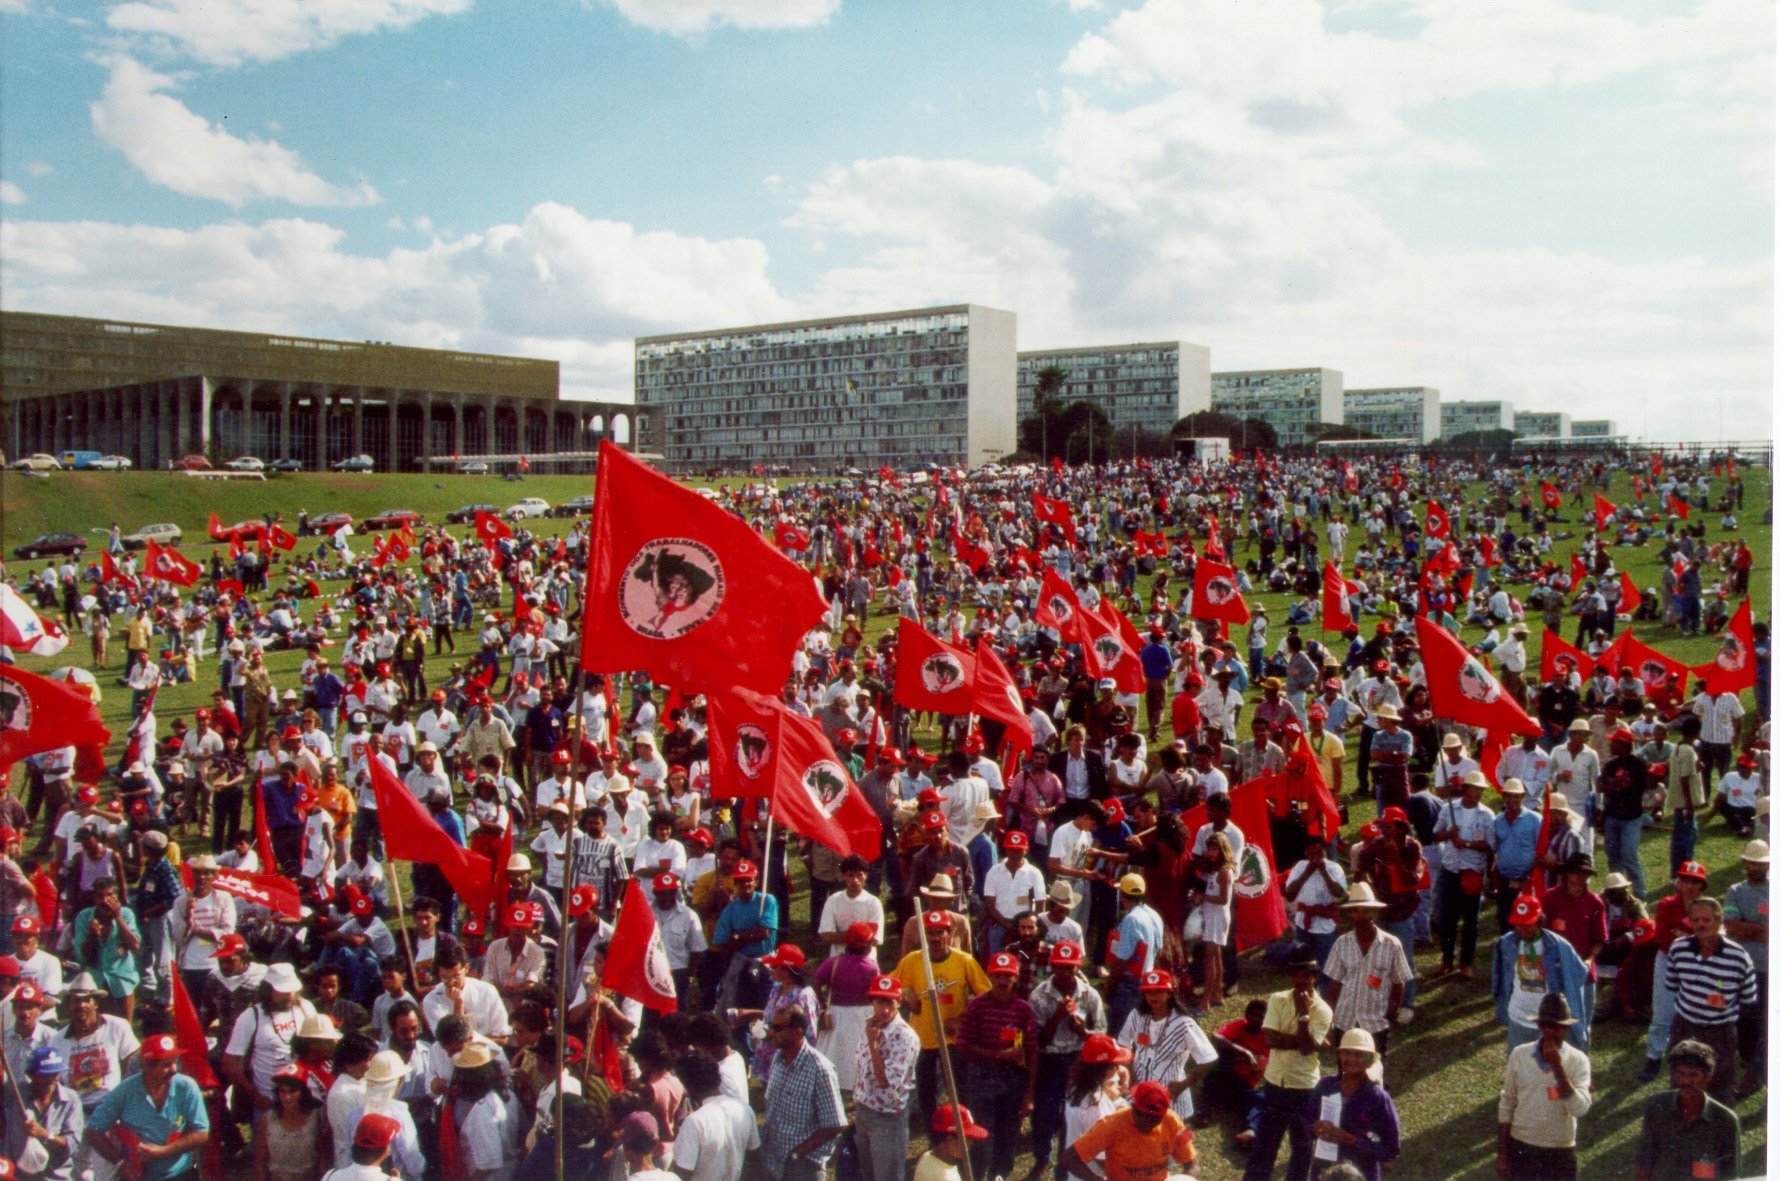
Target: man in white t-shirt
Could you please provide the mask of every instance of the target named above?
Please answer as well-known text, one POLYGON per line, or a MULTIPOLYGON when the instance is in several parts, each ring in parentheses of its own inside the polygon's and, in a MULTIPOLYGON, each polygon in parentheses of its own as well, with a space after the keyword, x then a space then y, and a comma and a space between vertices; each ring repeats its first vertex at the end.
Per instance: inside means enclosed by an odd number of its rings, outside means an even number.
POLYGON ((1338 934, 1339 904, 1345 895, 1347 884, 1346 875, 1338 862, 1328 859, 1325 837, 1313 832, 1306 839, 1304 858, 1290 869, 1282 888, 1292 927, 1307 939, 1320 965, 1324 963, 1338 934))
POLYGON ((700 1050, 684 1057, 677 1070, 692 1109, 682 1121, 672 1149, 676 1170, 688 1181, 740 1181, 746 1154, 760 1145, 758 1130, 751 1108, 738 1100, 722 1093, 722 1078, 719 1064, 700 1050))
POLYGON ((1046 886, 1042 872, 1028 861, 1029 841, 1024 831, 1014 830, 1003 836, 1003 859, 991 868, 985 876, 982 892, 986 907, 987 944, 990 952, 996 952, 1013 933, 1015 919, 1020 913, 1038 909, 1045 896, 1046 886))
POLYGON ((290 1046, 304 1020, 315 1013, 312 1005, 300 996, 301 982, 293 965, 277 962, 267 967, 264 979, 265 998, 238 1015, 225 1046, 221 1069, 226 1081, 253 1092, 268 1103, 273 1099, 272 1076, 295 1060, 290 1046))
POLYGON ((817 927, 818 938, 828 946, 830 958, 842 954, 845 948, 845 933, 854 923, 865 922, 873 925, 881 941, 884 933, 884 914, 882 901, 864 889, 869 870, 869 864, 857 854, 851 854, 841 860, 839 868, 844 889, 829 894, 824 903, 817 927))

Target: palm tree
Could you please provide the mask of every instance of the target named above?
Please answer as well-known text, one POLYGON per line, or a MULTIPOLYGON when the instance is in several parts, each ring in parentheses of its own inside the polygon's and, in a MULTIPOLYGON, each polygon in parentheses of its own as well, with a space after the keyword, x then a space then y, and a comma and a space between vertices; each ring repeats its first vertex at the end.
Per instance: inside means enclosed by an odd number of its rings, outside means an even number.
POLYGON ((1050 439, 1057 438, 1059 451, 1063 449, 1067 434, 1061 429, 1060 422, 1067 408, 1060 395, 1068 383, 1069 372, 1054 364, 1040 369, 1035 376, 1033 415, 1021 423, 1021 445, 1023 449, 1035 452, 1048 462, 1051 457, 1050 439))

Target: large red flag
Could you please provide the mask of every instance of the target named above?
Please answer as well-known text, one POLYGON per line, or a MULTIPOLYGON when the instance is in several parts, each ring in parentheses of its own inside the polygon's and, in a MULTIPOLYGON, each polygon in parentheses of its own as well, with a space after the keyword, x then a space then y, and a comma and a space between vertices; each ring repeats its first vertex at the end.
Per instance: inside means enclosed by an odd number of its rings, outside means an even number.
POLYGON ((1574 592, 1580 589, 1588 577, 1588 568, 1581 555, 1580 551, 1572 552, 1570 567, 1571 591, 1574 592))
POLYGON ((198 563, 185 557, 176 550, 161 546, 151 539, 146 542, 144 571, 150 577, 189 587, 194 587, 203 575, 203 569, 198 563))
POLYGON ((811 538, 809 532, 788 519, 780 519, 774 523, 774 544, 780 548, 801 551, 808 549, 811 543, 811 538))
POLYGON ((601 441, 583 630, 582 667, 589 672, 645 671, 655 680, 696 690, 735 685, 776 693, 790 673, 793 656, 806 633, 818 623, 828 607, 809 572, 777 551, 741 519, 654 470, 610 442, 601 441))
POLYGON ((1451 634, 1421 615, 1414 620, 1434 715, 1500 733, 1543 734, 1542 729, 1500 685, 1494 675, 1451 634))
POLYGON ((770 797, 774 814, 786 827, 843 855, 854 853, 873 861, 881 854, 882 825, 815 720, 790 713, 782 701, 740 689, 708 693, 707 702, 710 725, 709 757, 715 797, 770 797))
POLYGON ((1134 693, 1143 691, 1145 684, 1139 653, 1144 643, 1128 617, 1113 604, 1110 598, 1102 596, 1095 610, 1086 614, 1115 630, 1125 652, 1111 671, 1101 674, 1113 676, 1121 692, 1134 693))
POLYGON ((1236 574, 1232 567, 1202 557, 1197 563, 1195 570, 1192 613, 1195 618, 1216 620, 1245 626, 1252 618, 1249 609, 1237 588, 1236 574))
POLYGON ((601 976, 602 986, 660 1013, 671 1013, 677 1009, 677 992, 648 894, 639 878, 631 877, 627 885, 601 976))
POLYGON ((1221 532, 1216 513, 1211 513, 1210 518, 1210 524, 1204 548, 1204 556, 1222 562, 1226 560, 1227 556, 1221 537, 1221 532))
POLYGON ((1557 632, 1546 628, 1542 635, 1540 677, 1542 682, 1549 682, 1560 676, 1574 673, 1581 679, 1585 680, 1592 675, 1595 662, 1585 652, 1564 640, 1557 632))
POLYGON ((4 775, 14 762, 31 755, 67 746, 108 745, 112 734, 102 723, 98 708, 84 689, 71 682, 54 681, 6 663, 0 666, 0 775, 4 775))
POLYGON ((1170 552, 1171 544, 1163 533, 1138 530, 1133 533, 1133 549, 1136 556, 1151 556, 1165 559, 1170 552))
POLYGON ((200 1019, 182 981, 183 972, 175 971, 169 974, 172 978, 173 1012, 176 1042, 179 1046, 183 1073, 198 1083, 201 1088, 217 1087, 220 1083, 208 1059, 208 1048, 200 1019))
POLYGON ((1614 612, 1619 616, 1633 616, 1643 603, 1643 595, 1631 574, 1626 571, 1620 571, 1621 599, 1614 612))
POLYGON ((1076 533, 1072 511, 1068 503, 1062 500, 1049 498, 1035 492, 1033 496, 1034 513, 1039 520, 1060 527, 1071 545, 1076 544, 1076 533))
POLYGON ((475 514, 474 529, 476 537, 490 547, 498 539, 512 536, 512 528, 496 514, 479 509, 475 514))
POLYGON ((954 559, 965 565, 974 573, 980 573, 991 560, 992 554, 987 548, 964 536, 961 532, 954 530, 952 534, 952 547, 954 559))
POLYGON ((897 665, 893 695, 896 701, 912 709, 931 710, 954 715, 971 714, 977 659, 968 649, 939 640, 910 618, 904 617, 899 620, 897 640, 897 665))
POLYGON ((1669 512, 1685 520, 1690 519, 1691 507, 1686 501, 1671 495, 1667 502, 1669 512))
POLYGON ((979 637, 976 650, 976 674, 973 689, 971 712, 1006 723, 1011 744, 1015 749, 1030 749, 1033 741, 1033 731, 1016 683, 997 653, 986 638, 979 637))
POLYGON ((1616 673, 1625 667, 1630 667, 1648 692, 1665 684, 1671 675, 1677 675, 1684 678, 1691 671, 1687 665, 1649 646, 1628 631, 1624 631, 1597 658, 1596 663, 1616 673))
POLYGON ((372 758, 367 761, 382 826, 388 859, 436 864, 472 914, 486 915, 491 899, 492 864, 489 858, 458 845, 436 822, 421 803, 381 760, 372 758))
POLYGON ((1035 621, 1042 626, 1056 629, 1064 643, 1085 643, 1086 636, 1082 617, 1085 613, 1074 590, 1054 569, 1046 567, 1034 612, 1035 621))
POLYGON ((1083 608, 1078 615, 1082 631, 1082 644, 1086 669, 1096 678, 1110 678, 1120 683, 1123 691, 1128 692, 1142 690, 1141 667, 1138 663, 1136 651, 1128 646, 1119 627, 1100 614, 1083 608), (1138 668, 1137 689, 1124 688, 1132 679, 1126 669, 1127 661, 1138 668))
MULTIPOLYGON (((1287 925, 1285 906, 1273 857, 1267 789, 1274 776, 1239 784, 1228 793, 1232 808, 1230 823, 1242 833, 1245 848, 1236 868, 1232 914, 1236 945, 1239 951, 1266 944, 1283 933, 1287 925)), ((1204 803, 1180 815, 1190 837, 1210 819, 1204 803)))
POLYGON ((278 525, 274 524, 269 527, 266 536, 267 542, 272 546, 284 552, 289 552, 295 549, 297 544, 297 537, 278 525))
POLYGON ((1348 595, 1359 589, 1357 584, 1346 580, 1334 560, 1326 560, 1323 568, 1322 585, 1322 630, 1343 632, 1358 625, 1348 610, 1348 595))
MULTIPOLYGON (((256 873, 235 869, 223 868, 215 871, 214 886, 223 892, 294 919, 302 917, 302 900, 296 885, 288 879, 278 875, 271 866, 266 872, 256 873)), ((181 864, 179 872, 188 891, 193 883, 189 864, 181 864)))
POLYGON ((1612 503, 1597 493, 1594 497, 1594 505, 1593 514, 1597 531, 1604 531, 1607 527, 1608 521, 1617 513, 1617 507, 1612 503))
POLYGON ((1285 771, 1273 778, 1281 781, 1269 795, 1279 815, 1286 815, 1292 803, 1297 803, 1311 831, 1325 835, 1333 848, 1340 826, 1340 811, 1334 795, 1316 758, 1307 733, 1300 732, 1287 757, 1285 771))
POLYGON ((1541 481, 1540 488, 1542 501, 1547 508, 1556 509, 1562 506, 1562 495, 1559 489, 1548 482, 1541 481))
POLYGON ((1750 600, 1746 598, 1735 612, 1721 637, 1721 647, 1714 660, 1695 669, 1695 673, 1705 679, 1710 694, 1735 693, 1755 686, 1757 680, 1753 650, 1752 614, 1750 600))

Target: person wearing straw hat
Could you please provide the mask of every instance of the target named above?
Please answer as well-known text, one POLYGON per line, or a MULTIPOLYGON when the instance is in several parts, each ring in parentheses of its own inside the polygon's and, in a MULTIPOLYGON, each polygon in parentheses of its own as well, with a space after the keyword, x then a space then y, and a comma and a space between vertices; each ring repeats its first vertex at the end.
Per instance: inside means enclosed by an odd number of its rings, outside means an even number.
POLYGON ((1529 893, 1518 897, 1510 914, 1511 930, 1498 939, 1493 956, 1492 992, 1497 1020, 1504 1026, 1510 1052, 1540 1036, 1539 1017, 1544 996, 1559 993, 1577 1018, 1566 1033, 1570 1043, 1583 1052, 1589 1049, 1594 1000, 1588 964, 1584 963, 1574 946, 1563 936, 1543 927, 1544 912, 1540 899, 1529 893))
MULTIPOLYGON (((951 914, 951 947, 974 955, 978 951, 973 939, 973 928, 969 915, 960 909, 960 898, 953 875, 939 872, 929 883, 918 891, 925 911, 940 909, 951 914)), ((919 952, 919 917, 912 916, 903 926, 898 950, 901 957, 919 952)))
POLYGON ((1318 1175, 1325 1175, 1326 1162, 1341 1160, 1354 1166, 1366 1181, 1380 1181, 1383 1167, 1400 1156, 1400 1123, 1393 1099, 1383 1087, 1380 1049, 1369 1031, 1351 1027, 1339 1037, 1337 1047, 1337 1072, 1320 1080, 1314 1091, 1311 1132, 1316 1141, 1313 1156, 1318 1175))
POLYGON ((942 1035, 949 1045, 956 1037, 956 1025, 971 998, 989 991, 991 984, 979 962, 970 954, 953 947, 952 935, 957 916, 946 910, 928 910, 919 919, 923 924, 932 974, 930 978, 920 945, 902 958, 891 974, 904 984, 904 1000, 909 1009, 909 1023, 920 1037, 921 1050, 917 1064, 917 1113, 924 1116, 932 1112, 938 1091, 939 1053, 942 1035), (930 986, 937 995, 938 1015, 928 994, 930 986))
POLYGON ((1496 1173, 1507 1181, 1573 1181, 1577 1176, 1576 1144, 1578 1121, 1591 1108, 1591 1065, 1587 1053, 1575 1044, 1571 1031, 1579 1023, 1562 992, 1542 995, 1533 1014, 1537 1038, 1510 1049, 1497 1111, 1496 1173))
POLYGON ((467 1176, 477 1179, 507 1177, 518 1158, 520 1113, 510 1089, 505 1066, 497 1050, 486 1042, 472 1040, 452 1057, 452 1094, 448 1118, 454 1118, 467 1176))
POLYGON ((1740 858, 1746 879, 1730 887, 1724 898, 1724 934, 1743 946, 1755 963, 1757 998, 1754 1014, 1754 1030, 1744 1049, 1744 1078, 1738 1089, 1739 1097, 1751 1094, 1765 1082, 1767 1030, 1768 960, 1769 844, 1763 840, 1751 840, 1744 847, 1740 858))
POLYGON ((1390 1028, 1411 1018, 1414 1012, 1405 1013, 1402 1004, 1405 989, 1412 975, 1405 948, 1397 937, 1379 927, 1378 920, 1385 907, 1366 882, 1357 882, 1349 890, 1339 909, 1353 927, 1336 939, 1322 970, 1329 983, 1325 994, 1333 1011, 1333 1027, 1338 1031, 1359 1029, 1371 1034, 1380 1055, 1387 1051, 1390 1028))
POLYGON ((1399 707, 1385 702, 1374 708, 1366 721, 1377 724, 1363 733, 1372 735, 1364 759, 1368 767, 1375 801, 1380 808, 1405 804, 1409 793, 1408 780, 1409 765, 1415 753, 1415 742, 1409 731, 1402 728, 1399 707))

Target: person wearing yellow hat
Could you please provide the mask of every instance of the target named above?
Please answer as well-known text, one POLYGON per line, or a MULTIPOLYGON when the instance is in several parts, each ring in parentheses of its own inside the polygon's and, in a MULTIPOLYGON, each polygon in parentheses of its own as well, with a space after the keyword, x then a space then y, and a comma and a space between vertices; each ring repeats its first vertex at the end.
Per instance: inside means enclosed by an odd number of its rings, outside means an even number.
POLYGON ((1144 974, 1154 968, 1166 932, 1160 915, 1146 903, 1147 883, 1140 873, 1125 873, 1117 883, 1120 914, 1106 958, 1111 986, 1107 994, 1108 1028, 1118 1030, 1138 1002, 1139 984, 1144 974))

